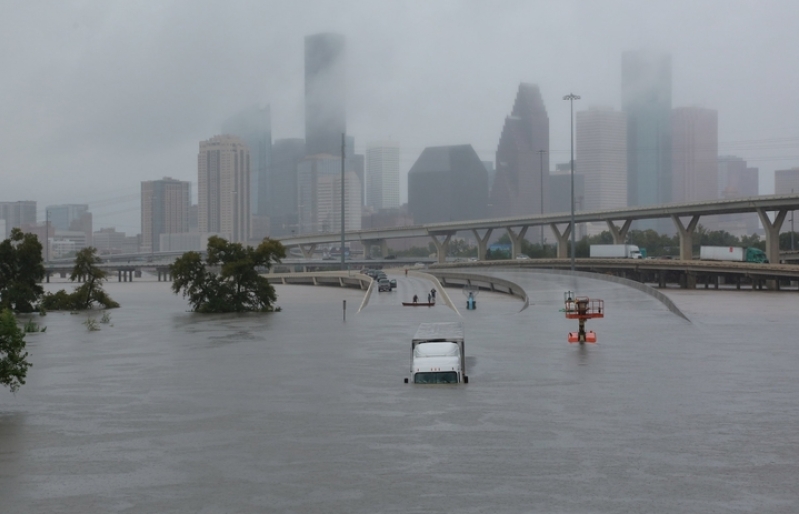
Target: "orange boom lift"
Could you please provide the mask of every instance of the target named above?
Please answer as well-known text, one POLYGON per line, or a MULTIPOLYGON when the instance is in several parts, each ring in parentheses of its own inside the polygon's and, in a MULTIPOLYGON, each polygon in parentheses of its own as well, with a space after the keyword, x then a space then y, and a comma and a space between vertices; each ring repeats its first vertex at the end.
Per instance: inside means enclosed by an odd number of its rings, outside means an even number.
POLYGON ((581 344, 590 343, 596 343, 597 339, 596 333, 592 331, 585 332, 585 322, 589 319, 604 317, 604 301, 600 299, 596 299, 592 300, 587 297, 578 297, 573 292, 569 291, 564 294, 564 311, 567 319, 577 319, 579 323, 579 328, 577 332, 568 332, 568 342, 581 344))

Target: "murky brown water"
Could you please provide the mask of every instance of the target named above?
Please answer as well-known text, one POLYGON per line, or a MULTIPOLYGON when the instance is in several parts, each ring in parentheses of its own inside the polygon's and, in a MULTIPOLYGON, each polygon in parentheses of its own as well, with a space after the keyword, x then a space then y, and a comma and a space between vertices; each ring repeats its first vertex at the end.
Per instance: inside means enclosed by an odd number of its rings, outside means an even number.
POLYGON ((356 315, 360 291, 304 286, 278 287, 282 314, 201 316, 186 312, 186 303, 158 282, 110 283, 108 290, 124 307, 111 312, 111 323, 90 334, 82 324, 86 315, 52 314, 43 319, 48 332, 29 336, 32 367, 28 382, 16 396, 0 390, 0 513, 40 513, 451 512, 475 513, 564 512, 746 512, 795 513, 799 504, 799 326, 797 293, 668 291, 692 322, 683 321, 644 293, 606 282, 510 271, 506 277, 523 284, 531 296, 531 308, 519 313, 520 301, 480 292, 477 311, 466 311, 460 290, 449 290, 466 323, 470 384, 459 386, 406 386, 410 339, 419 322, 459 319, 447 308, 401 308, 399 302, 430 289, 424 281, 398 276, 399 291, 373 294, 368 306, 356 315), (566 333, 576 327, 558 312, 566 288, 606 300, 607 318, 588 323, 599 335, 599 345, 583 348, 566 344, 566 333), (342 322, 342 298, 348 303, 347 323, 342 322))

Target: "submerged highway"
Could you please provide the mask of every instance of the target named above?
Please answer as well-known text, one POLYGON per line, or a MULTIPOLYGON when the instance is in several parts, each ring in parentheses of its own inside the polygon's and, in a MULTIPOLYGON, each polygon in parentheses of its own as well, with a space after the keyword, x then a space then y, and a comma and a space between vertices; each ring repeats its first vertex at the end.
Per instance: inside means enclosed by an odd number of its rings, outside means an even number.
POLYGON ((400 303, 433 287, 424 277, 396 274, 398 290, 373 294, 359 313, 365 291, 350 288, 277 285, 281 312, 268 315, 199 315, 187 312, 186 302, 156 280, 108 284, 108 292, 123 305, 98 332, 87 332, 82 315, 52 313, 42 320, 48 331, 28 336, 32 367, 27 384, 15 395, 0 395, 0 511, 33 513, 124 512, 316 512, 611 513, 738 512, 795 513, 799 464, 799 350, 797 346, 799 294, 762 291, 664 290, 688 319, 676 315, 650 294, 608 281, 523 270, 485 270, 525 287, 530 306, 512 296, 480 291, 476 310, 468 312, 460 289, 446 289, 458 312, 440 303, 430 308, 403 308, 400 303), (469 385, 423 386, 402 383, 409 369, 410 339, 421 321, 464 321, 469 385), (606 318, 589 322, 600 343, 583 347, 566 343, 567 333, 577 327, 560 312, 564 290, 606 301, 606 318), (342 300, 347 300, 348 314, 343 322, 342 300))

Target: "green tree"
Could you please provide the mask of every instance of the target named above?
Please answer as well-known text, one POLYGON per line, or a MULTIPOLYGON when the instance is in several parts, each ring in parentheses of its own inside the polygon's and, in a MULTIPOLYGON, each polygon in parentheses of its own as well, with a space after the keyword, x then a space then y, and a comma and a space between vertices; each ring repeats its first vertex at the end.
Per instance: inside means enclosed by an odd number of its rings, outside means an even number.
POLYGON ((40 284, 44 277, 45 273, 42 254, 42 246, 36 235, 28 233, 24 234, 20 229, 14 227, 9 238, 0 243, 0 308, 21 312, 32 312, 35 304, 44 292, 40 284))
POLYGON ((8 309, 3 309, 0 313, 0 384, 8 387, 13 392, 17 391, 20 385, 24 385, 27 371, 31 364, 26 361, 28 354, 25 350, 24 332, 20 329, 12 312, 8 309))
POLYGON ((64 290, 60 290, 55 293, 48 293, 43 296, 41 306, 47 310, 86 310, 92 308, 95 303, 100 305, 104 308, 116 308, 120 305, 109 297, 101 285, 107 278, 107 272, 97 266, 103 261, 96 255, 97 250, 91 246, 77 252, 73 269, 70 275, 69 280, 83 282, 70 295, 64 290))
POLYGON ((266 271, 285 257, 285 248, 278 240, 264 239, 257 248, 230 242, 215 236, 208 239, 207 257, 204 263, 198 252, 186 252, 169 267, 173 278, 172 290, 175 294, 182 293, 196 312, 246 312, 251 311, 264 312, 273 311, 276 298, 274 287, 269 284, 267 279, 259 274, 262 270, 266 271))
POLYGON ((434 243, 430 242, 427 247, 420 247, 414 246, 406 250, 400 250, 392 251, 393 254, 400 257, 427 257, 432 254, 436 252, 434 243))
POLYGON ((102 284, 107 278, 107 272, 97 266, 102 262, 101 258, 96 254, 97 250, 93 247, 87 247, 77 252, 73 269, 70 276, 71 281, 79 281, 83 282, 74 293, 77 307, 81 310, 90 309, 95 302, 101 305, 105 308, 114 308, 119 307, 119 304, 110 298, 104 290, 102 284))
MULTIPOLYGON (((765 251, 765 241, 761 241, 760 236, 754 233, 748 236, 747 235, 741 236, 741 245, 745 247, 753 247, 758 248, 765 251)), ((790 233, 787 233, 788 238, 786 239, 787 245, 786 249, 790 247, 790 233)), ((781 233, 780 240, 780 246, 782 250, 783 236, 781 233)))

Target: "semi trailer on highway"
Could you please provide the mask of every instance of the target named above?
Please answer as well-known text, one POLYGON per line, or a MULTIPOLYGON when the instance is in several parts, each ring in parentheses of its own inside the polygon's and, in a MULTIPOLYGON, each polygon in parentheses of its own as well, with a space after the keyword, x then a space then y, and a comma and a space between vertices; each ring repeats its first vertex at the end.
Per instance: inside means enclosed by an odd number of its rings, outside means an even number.
POLYGON ((733 262, 768 263, 765 252, 757 248, 749 247, 745 248, 741 247, 727 246, 700 246, 700 260, 728 261, 733 262))
MULTIPOLYGON (((465 344, 463 323, 458 322, 441 322, 437 323, 421 323, 413 338, 411 345, 411 382, 418 384, 445 384, 468 383, 465 365, 465 344)), ((406 377, 405 384, 410 381, 406 377)))
POLYGON ((637 245, 627 244, 598 244, 596 245, 590 245, 590 251, 589 256, 592 258, 617 258, 640 259, 642 258, 642 253, 637 245))

